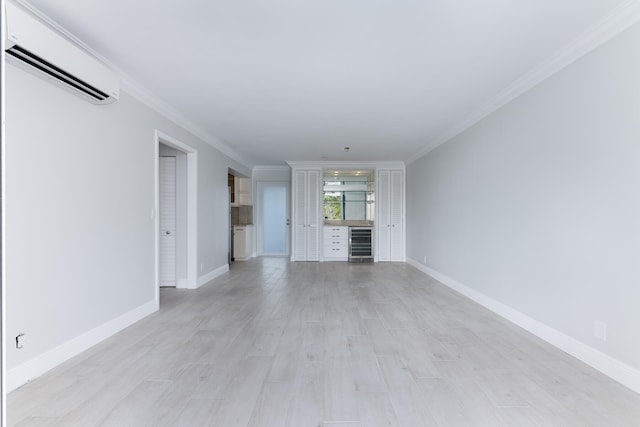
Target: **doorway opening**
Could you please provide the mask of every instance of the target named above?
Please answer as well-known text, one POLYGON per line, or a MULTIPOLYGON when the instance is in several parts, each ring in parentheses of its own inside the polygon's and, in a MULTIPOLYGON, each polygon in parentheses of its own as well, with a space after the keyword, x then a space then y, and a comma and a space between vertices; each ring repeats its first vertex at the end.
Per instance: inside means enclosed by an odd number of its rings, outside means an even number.
POLYGON ((229 266, 233 262, 238 260, 243 261, 250 259, 254 254, 253 223, 254 225, 253 198, 253 184, 251 178, 229 167, 228 172, 229 217, 228 240, 228 252, 229 266))
POLYGON ((155 230, 156 300, 159 305, 159 287, 164 286, 193 289, 197 288, 197 152, 194 148, 156 130, 155 139, 155 206, 154 210, 155 230))

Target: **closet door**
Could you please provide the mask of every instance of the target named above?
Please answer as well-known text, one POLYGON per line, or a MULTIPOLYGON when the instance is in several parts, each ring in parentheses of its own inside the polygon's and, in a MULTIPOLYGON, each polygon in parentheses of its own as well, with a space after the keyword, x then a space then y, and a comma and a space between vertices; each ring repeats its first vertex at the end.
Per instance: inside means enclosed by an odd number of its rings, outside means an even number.
POLYGON ((294 199, 295 197, 294 208, 294 213, 293 217, 294 221, 293 244, 294 248, 293 257, 293 261, 307 261, 307 255, 306 209, 307 191, 307 175, 306 171, 300 170, 296 170, 293 177, 294 199))
POLYGON ((381 169, 378 173, 378 190, 376 196, 376 203, 378 203, 378 215, 376 220, 377 226, 377 239, 378 243, 377 252, 379 261, 390 261, 390 229, 391 225, 390 210, 391 201, 390 186, 390 171, 381 169))
POLYGON ((319 170, 309 170, 307 173, 307 184, 306 215, 307 219, 306 236, 307 242, 306 261, 319 261, 319 248, 320 212, 320 192, 321 178, 319 170))
POLYGON ((160 234, 159 257, 159 284, 163 287, 176 287, 176 214, 177 210, 176 197, 176 157, 159 157, 159 216, 160 234))
POLYGON ((390 261, 394 261, 399 262, 404 261, 404 171, 398 170, 390 171, 390 225, 391 223, 389 240, 390 250, 390 261))
POLYGON ((376 195, 376 202, 378 203, 377 232, 377 247, 378 261, 404 261, 404 170, 378 170, 378 191, 376 195))
POLYGON ((294 200, 294 232, 293 243, 294 247, 293 258, 294 261, 319 261, 319 233, 321 222, 320 205, 320 199, 321 171, 319 170, 295 170, 293 176, 294 200))

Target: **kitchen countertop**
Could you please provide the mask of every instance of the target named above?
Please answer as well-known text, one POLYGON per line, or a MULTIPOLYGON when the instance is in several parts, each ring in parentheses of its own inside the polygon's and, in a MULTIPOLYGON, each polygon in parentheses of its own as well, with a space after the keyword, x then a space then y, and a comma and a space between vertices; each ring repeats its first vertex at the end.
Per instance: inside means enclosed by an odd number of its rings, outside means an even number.
POLYGON ((324 226, 351 226, 355 227, 360 226, 373 226, 375 221, 363 220, 324 220, 324 226))

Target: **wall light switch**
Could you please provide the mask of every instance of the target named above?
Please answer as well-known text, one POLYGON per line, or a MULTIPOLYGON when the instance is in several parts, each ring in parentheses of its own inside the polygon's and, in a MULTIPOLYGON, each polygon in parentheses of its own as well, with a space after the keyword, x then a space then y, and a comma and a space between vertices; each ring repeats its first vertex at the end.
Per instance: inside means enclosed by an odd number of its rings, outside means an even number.
POLYGON ((21 349, 24 347, 25 341, 25 334, 23 333, 21 333, 16 336, 16 347, 17 349, 21 349))

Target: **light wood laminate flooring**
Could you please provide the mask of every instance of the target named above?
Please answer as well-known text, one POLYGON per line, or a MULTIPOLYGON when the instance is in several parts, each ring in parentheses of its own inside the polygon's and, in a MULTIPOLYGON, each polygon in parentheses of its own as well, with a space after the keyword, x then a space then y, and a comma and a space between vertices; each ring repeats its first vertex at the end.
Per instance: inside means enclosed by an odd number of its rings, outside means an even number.
POLYGON ((231 271, 197 290, 161 289, 161 310, 6 396, 9 426, 289 426, 296 427, 409 426, 640 426, 640 396, 442 285, 406 264, 292 263, 282 258, 262 258, 232 265, 231 271))

